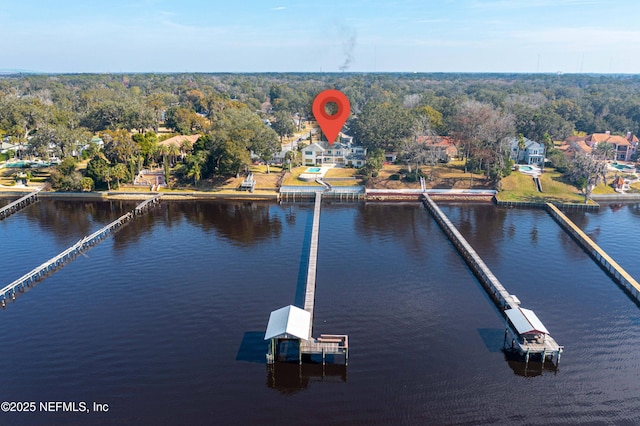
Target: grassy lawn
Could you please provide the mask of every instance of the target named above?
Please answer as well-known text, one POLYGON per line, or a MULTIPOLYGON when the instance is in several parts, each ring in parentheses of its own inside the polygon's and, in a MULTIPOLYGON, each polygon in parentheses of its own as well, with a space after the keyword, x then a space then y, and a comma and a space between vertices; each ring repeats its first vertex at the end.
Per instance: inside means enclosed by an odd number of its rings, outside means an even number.
MULTIPOLYGON (((436 188, 443 188, 468 189, 470 184, 473 189, 487 189, 492 188, 490 181, 481 173, 476 173, 464 172, 464 160, 452 160, 446 164, 439 164, 434 167, 433 174, 434 178, 432 182, 427 181, 427 187, 436 188), (470 178, 472 174, 473 179, 470 178)), ((431 167, 422 167, 423 172, 429 177, 431 173, 431 167)))
POLYGON ((325 178, 354 178, 357 173, 357 169, 353 168, 335 167, 329 169, 325 175, 325 178))
POLYGON ((309 166, 302 166, 293 168, 291 172, 286 174, 284 179, 282 185, 287 186, 314 186, 321 187, 323 186, 315 182, 306 182, 298 179, 299 175, 305 172, 309 166))
POLYGON ((594 188, 592 192, 594 194, 617 194, 611 185, 613 181, 613 179, 609 179, 608 181, 608 185, 601 183, 594 188))
POLYGON ((630 190, 627 192, 632 193, 640 193, 640 182, 638 182, 630 184, 630 190))
POLYGON ((502 180, 502 191, 497 194, 497 199, 501 201, 551 202, 572 203, 584 203, 584 197, 577 188, 564 182, 562 174, 551 168, 546 168, 540 179, 543 192, 538 192, 531 176, 518 172, 514 172, 509 176, 502 180))
MULTIPOLYGON (((483 174, 476 173, 472 174, 464 172, 464 161, 460 160, 453 160, 446 164, 438 164, 432 168, 431 166, 422 166, 421 169, 426 178, 426 185, 428 188, 445 189, 467 189, 471 186, 474 189, 483 189, 492 188, 490 182, 485 178, 483 174)), ((385 165, 376 178, 370 180, 370 187, 390 189, 411 189, 420 188, 420 182, 406 182, 399 180, 389 180, 390 176, 399 173, 401 169, 408 169, 407 165, 385 165)))
MULTIPOLYGON (((251 165, 249 169, 252 173, 256 174, 258 173, 263 174, 267 174, 267 166, 265 165, 251 165)), ((282 167, 280 166, 276 166, 272 165, 270 166, 269 167, 269 174, 276 174, 281 172, 282 171, 282 167)))

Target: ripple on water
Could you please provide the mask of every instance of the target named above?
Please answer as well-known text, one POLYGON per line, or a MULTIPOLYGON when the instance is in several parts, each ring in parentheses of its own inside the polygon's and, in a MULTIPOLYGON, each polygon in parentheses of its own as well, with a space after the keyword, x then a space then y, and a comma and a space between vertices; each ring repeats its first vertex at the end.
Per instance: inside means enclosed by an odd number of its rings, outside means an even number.
MULTIPOLYGON (((323 205, 314 327, 317 333, 348 333, 351 346, 349 367, 279 364, 269 371, 264 363, 263 333, 270 311, 293 302, 311 211, 310 204, 282 205, 239 203, 163 203, 163 207, 136 221, 43 281, 1 312, 5 326, 0 329, 0 356, 6 364, 1 395, 18 399, 105 401, 116 407, 108 421, 180 424, 222 423, 247 424, 301 421, 312 424, 462 424, 637 423, 640 419, 637 412, 640 314, 636 305, 560 231, 549 215, 533 210, 501 209, 488 205, 442 205, 444 209, 511 292, 536 311, 556 339, 566 347, 559 371, 542 370, 539 364, 508 361, 500 350, 503 321, 469 270, 425 210, 417 205, 323 205)), ((75 239, 46 226, 78 217, 68 205, 52 206, 43 201, 24 221, 18 213, 19 228, 0 226, 0 232, 22 249, 16 270, 39 263, 44 255, 75 239), (40 241, 30 252, 28 241, 40 241)), ((91 216, 90 228, 120 212, 112 205, 78 206, 91 216)), ((624 219, 630 227, 638 218, 632 214, 624 219)), ((60 416, 67 423, 80 422, 77 418, 60 416)))

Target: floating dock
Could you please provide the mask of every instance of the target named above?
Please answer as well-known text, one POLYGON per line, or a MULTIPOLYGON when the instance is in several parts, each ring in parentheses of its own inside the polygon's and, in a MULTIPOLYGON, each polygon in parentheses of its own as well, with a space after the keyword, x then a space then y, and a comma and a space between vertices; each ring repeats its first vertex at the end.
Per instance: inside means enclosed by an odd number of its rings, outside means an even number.
POLYGON ((30 204, 34 203, 38 201, 38 193, 41 189, 37 189, 37 190, 29 194, 24 196, 17 200, 12 202, 6 206, 0 209, 0 221, 6 218, 30 204))
POLYGON ((550 335, 542 323, 532 311, 520 307, 520 300, 515 296, 509 293, 476 252, 443 212, 439 208, 426 192, 423 196, 424 205, 440 226, 484 287, 506 320, 505 339, 505 344, 509 344, 510 349, 516 351, 525 356, 526 363, 532 354, 540 355, 543 363, 547 357, 556 357, 556 365, 558 365, 563 348, 550 335), (509 332, 513 337, 509 343, 508 337, 509 332))
POLYGON ((161 195, 157 195, 142 202, 132 211, 127 213, 100 229, 90 235, 85 237, 61 253, 52 258, 0 289, 0 305, 4 308, 8 299, 15 300, 17 292, 24 292, 27 288, 32 286, 74 259, 81 253, 87 250, 97 244, 113 232, 115 232, 132 219, 138 214, 148 210, 149 206, 159 201, 161 195))
POLYGON ((268 365, 278 360, 281 346, 293 340, 298 342, 298 361, 302 365, 302 355, 322 355, 322 365, 326 364, 326 355, 344 355, 344 364, 348 366, 348 336, 340 334, 322 334, 316 338, 312 337, 315 299, 320 216, 322 197, 322 193, 316 191, 308 267, 305 289, 304 310, 291 305, 277 310, 271 313, 265 334, 265 339, 270 341, 269 349, 266 356, 268 365))

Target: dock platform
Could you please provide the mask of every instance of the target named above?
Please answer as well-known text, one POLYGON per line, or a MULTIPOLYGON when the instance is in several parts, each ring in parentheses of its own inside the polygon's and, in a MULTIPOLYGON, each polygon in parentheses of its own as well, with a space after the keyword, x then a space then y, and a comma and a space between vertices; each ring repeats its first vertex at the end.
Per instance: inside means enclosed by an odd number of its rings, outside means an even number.
POLYGON ((423 203, 463 258, 483 286, 502 314, 505 319, 505 345, 510 344, 509 348, 525 356, 526 363, 532 354, 540 354, 543 363, 547 356, 556 358, 556 365, 558 365, 564 347, 557 344, 532 311, 520 307, 520 300, 515 296, 510 294, 453 224, 430 197, 427 193, 423 193, 423 203), (509 311, 518 312, 510 318, 509 311), (521 322, 513 322, 516 316, 521 322), (509 342, 508 333, 513 336, 509 342))

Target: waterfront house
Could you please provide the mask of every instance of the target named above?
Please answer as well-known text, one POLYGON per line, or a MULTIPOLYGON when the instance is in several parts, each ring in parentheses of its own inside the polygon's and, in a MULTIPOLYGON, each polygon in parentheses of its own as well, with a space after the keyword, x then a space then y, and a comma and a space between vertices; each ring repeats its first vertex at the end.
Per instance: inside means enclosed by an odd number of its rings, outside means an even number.
POLYGON ((183 161, 184 158, 191 150, 196 141, 200 138, 201 134, 196 134, 194 135, 178 135, 157 143, 159 147, 164 146, 169 147, 173 145, 180 150, 180 156, 183 161))
POLYGON ((518 139, 514 136, 509 142, 511 158, 517 163, 522 164, 529 164, 542 165, 545 157, 545 148, 544 144, 525 138, 524 139, 524 149, 519 149, 518 144, 518 139))
POLYGON ((423 144, 433 150, 440 151, 441 153, 441 158, 443 158, 447 161, 457 156, 458 154, 457 143, 451 137, 447 136, 439 136, 424 136, 418 137, 418 142, 423 144))
POLYGON ((354 145, 351 137, 341 135, 341 142, 336 142, 331 145, 327 141, 315 142, 305 147, 302 152, 302 164, 308 166, 316 166, 324 164, 333 164, 346 166, 361 167, 365 165, 366 149, 363 147, 354 145))
POLYGON ((600 143, 610 143, 614 148, 615 156, 615 160, 620 161, 630 161, 633 155, 637 151, 638 143, 638 138, 629 131, 626 136, 615 135, 611 135, 609 130, 604 133, 596 133, 586 136, 584 141, 589 147, 594 148, 600 143))

